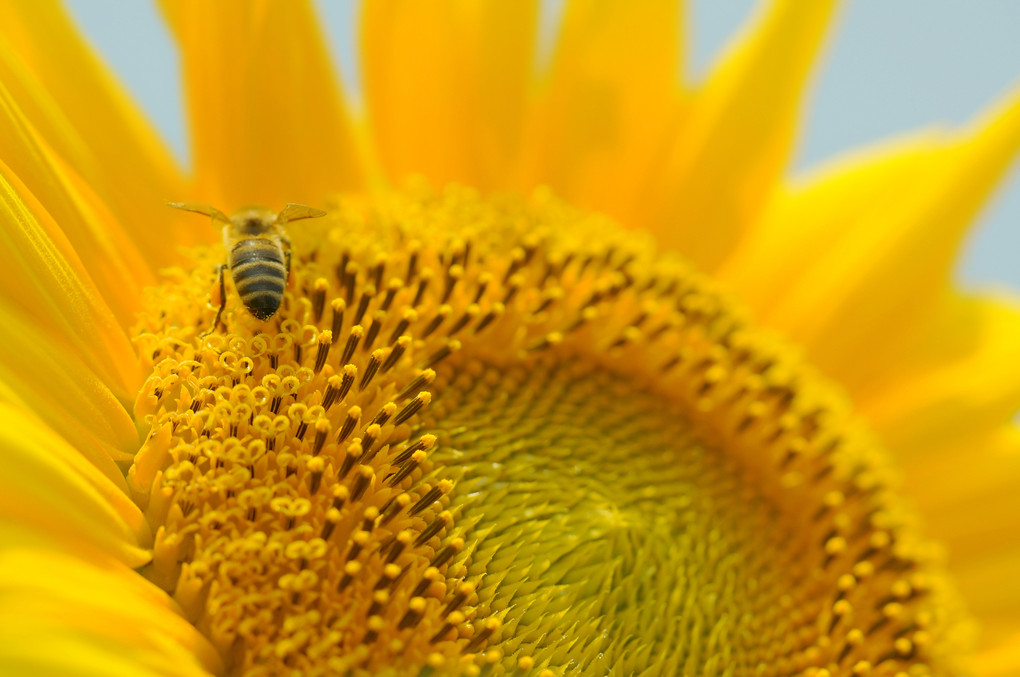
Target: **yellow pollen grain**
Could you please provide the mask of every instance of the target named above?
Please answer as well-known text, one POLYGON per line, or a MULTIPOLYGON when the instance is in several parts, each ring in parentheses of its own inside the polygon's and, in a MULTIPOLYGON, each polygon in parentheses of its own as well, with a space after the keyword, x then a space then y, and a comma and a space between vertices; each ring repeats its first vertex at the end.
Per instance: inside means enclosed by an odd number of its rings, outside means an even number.
POLYGON ((653 243, 596 215, 581 213, 540 191, 529 199, 492 198, 455 186, 439 192, 424 187, 339 208, 329 217, 293 230, 292 279, 277 315, 264 324, 251 316, 229 290, 222 328, 208 334, 217 310, 207 295, 223 250, 200 247, 150 291, 135 330, 138 354, 150 372, 133 411, 146 440, 128 473, 129 487, 156 535, 152 563, 142 572, 174 597, 189 620, 214 644, 231 675, 516 674, 663 674, 733 675, 938 674, 950 671, 967 628, 933 553, 912 531, 910 517, 889 492, 892 474, 839 395, 776 339, 757 331, 731 302, 678 259, 656 253, 653 243))

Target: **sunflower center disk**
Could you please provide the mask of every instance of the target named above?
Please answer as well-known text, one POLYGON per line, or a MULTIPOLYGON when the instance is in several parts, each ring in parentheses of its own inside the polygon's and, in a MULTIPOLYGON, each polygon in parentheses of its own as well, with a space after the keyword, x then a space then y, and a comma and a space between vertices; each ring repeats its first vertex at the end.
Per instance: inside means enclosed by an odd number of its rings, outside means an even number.
POLYGON ((846 420, 843 405, 818 378, 753 329, 695 274, 602 218, 578 213, 540 193, 529 200, 486 200, 455 186, 439 194, 420 188, 368 207, 335 210, 331 222, 293 227, 293 280, 278 314, 265 324, 249 316, 229 286, 224 330, 206 336, 216 312, 209 302, 221 249, 196 249, 187 268, 170 270, 163 286, 152 290, 136 331, 138 351, 153 370, 136 403, 135 418, 148 437, 129 473, 129 482, 157 535, 152 562, 142 573, 176 597, 185 615, 220 649, 227 674, 466 674, 848 674, 930 674, 958 652, 958 614, 925 545, 917 542, 887 490, 881 455, 846 420))
POLYGON ((470 368, 442 395, 449 412, 425 416, 426 427, 439 432, 440 447, 434 456, 455 479, 457 489, 451 509, 471 524, 476 543, 469 574, 477 575, 490 612, 509 622, 503 650, 531 655, 542 664, 562 665, 600 675, 611 669, 630 675, 652 667, 656 674, 675 674, 687 666, 705 667, 707 658, 726 652, 745 660, 765 657, 763 648, 776 640, 768 626, 784 614, 780 600, 791 585, 774 568, 782 537, 773 528, 770 508, 745 487, 725 461, 696 441, 682 413, 661 400, 585 363, 537 360, 516 369, 470 368))

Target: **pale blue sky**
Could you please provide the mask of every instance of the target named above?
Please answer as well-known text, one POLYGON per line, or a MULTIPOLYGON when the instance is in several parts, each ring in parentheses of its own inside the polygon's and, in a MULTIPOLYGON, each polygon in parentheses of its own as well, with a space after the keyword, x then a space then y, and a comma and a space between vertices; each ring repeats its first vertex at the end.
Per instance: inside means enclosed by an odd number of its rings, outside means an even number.
MULTIPOLYGON (((809 167, 841 151, 931 123, 956 124, 964 122, 1020 80, 1020 0, 851 0, 847 5, 809 101, 806 131, 800 142, 795 168, 809 167)), ((181 157, 187 156, 176 55, 168 36, 151 4, 134 0, 66 0, 90 39, 125 82, 181 157)), ((959 271, 967 286, 1020 288, 1020 172, 1014 170, 973 236, 959 271)), ((755 4, 752 0, 695 0, 691 1, 691 70, 701 73, 755 4)), ((319 0, 344 80, 357 85, 354 61, 354 0, 319 0)), ((558 3, 549 2, 553 14, 558 3)))

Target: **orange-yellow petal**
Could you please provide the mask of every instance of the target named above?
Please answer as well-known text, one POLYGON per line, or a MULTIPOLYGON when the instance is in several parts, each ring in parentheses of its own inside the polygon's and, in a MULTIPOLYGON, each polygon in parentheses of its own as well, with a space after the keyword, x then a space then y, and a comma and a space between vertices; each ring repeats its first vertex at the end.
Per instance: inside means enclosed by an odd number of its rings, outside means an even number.
POLYGON ((859 408, 890 447, 896 450, 902 461, 922 465, 930 458, 933 450, 952 448, 961 458, 979 453, 982 446, 976 442, 1008 424, 1020 405, 1020 303, 981 297, 954 297, 940 306, 938 317, 928 328, 929 335, 938 337, 938 341, 930 340, 903 354, 870 389, 870 396, 858 398, 859 408))
POLYGON ((364 163, 312 5, 307 0, 179 0, 160 3, 180 45, 196 184, 193 193, 177 198, 213 203, 228 211, 250 203, 281 207, 287 202, 321 204, 326 196, 338 190, 349 190, 360 186, 364 163))
POLYGON ((722 273, 724 281, 748 299, 761 320, 796 337, 816 363, 850 390, 859 409, 904 463, 905 493, 924 510, 931 535, 947 543, 953 570, 971 607, 988 629, 988 642, 1017 630, 1005 607, 1020 605, 1020 590, 1012 573, 1020 568, 1014 535, 1020 531, 1020 507, 1013 495, 1020 480, 1020 465, 995 441, 1012 434, 1008 423, 1019 401, 1020 314, 1015 303, 961 298, 950 291, 952 265, 967 227, 1020 146, 1020 96, 988 117, 972 132, 957 136, 929 133, 871 151, 776 196, 755 231, 722 273))
POLYGON ((931 453, 908 465, 904 489, 922 510, 929 533, 947 546, 950 569, 970 609, 982 626, 980 646, 989 649, 1001 644, 1009 636, 1020 632, 1020 620, 1015 612, 1020 606, 1020 545, 1015 537, 1020 531, 1020 500, 1016 489, 1020 484, 1020 430, 1011 426, 952 448, 932 449, 931 453))
POLYGON ((0 401, 16 404, 42 421, 67 441, 116 485, 126 491, 123 473, 114 463, 131 460, 138 446, 138 435, 134 423, 123 406, 87 363, 74 353, 58 336, 47 333, 9 303, 6 298, 0 301, 0 326, 4 327, 5 337, 0 343, 0 401))
POLYGON ((90 364, 101 379, 120 400, 128 401, 139 385, 140 374, 133 350, 125 334, 86 272, 82 263, 56 222, 8 166, 0 162, 0 262, 0 288, 5 298, 53 335, 58 337, 82 360, 90 364))
POLYGON ((221 669, 220 659, 206 639, 179 614, 171 598, 127 567, 114 561, 91 564, 57 552, 24 548, 6 548, 0 551, 0 674, 113 677, 142 677, 153 676, 208 677, 221 669))
POLYGON ((1020 630, 1004 633, 999 641, 991 648, 979 653, 975 661, 975 673, 987 677, 1014 677, 1020 673, 1020 630))
POLYGON ((630 227, 641 226, 642 207, 637 201, 643 188, 659 166, 661 151, 670 133, 677 133, 682 116, 684 95, 681 90, 682 2, 629 2, 625 0, 577 0, 567 4, 548 79, 543 79, 522 144, 521 168, 514 182, 526 190, 537 184, 548 184, 575 205, 606 211, 630 227))
POLYGON ((100 548, 129 566, 136 567, 146 563, 151 557, 147 550, 151 537, 147 523, 138 507, 130 500, 124 491, 64 440, 15 406, 0 401, 0 448, 4 449, 4 472, 0 474, 0 521, 40 531, 62 545, 65 550, 81 554, 93 553, 100 548))
MULTIPOLYGON (((17 105, 8 89, 0 84, 0 123, 7 132, 0 136, 0 157, 38 199, 60 227, 75 255, 85 266, 101 294, 123 325, 130 324, 139 300, 140 288, 152 284, 154 277, 131 237, 85 181, 48 145, 17 105)), ((0 40, 0 83, 6 81, 1 70, 9 60, 7 47, 0 40)))
POLYGON ((492 0, 485 2, 414 0, 379 0, 363 4, 361 61, 367 109, 383 169, 397 180, 410 173, 421 173, 438 185, 452 180, 467 182, 481 189, 499 187, 517 151, 531 76, 538 7, 536 0, 492 0))
POLYGON ((795 282, 762 317, 765 323, 791 333, 806 349, 815 363, 847 384, 861 381, 859 370, 884 366, 893 358, 875 347, 909 345, 915 333, 934 317, 950 283, 950 275, 960 243, 975 215, 1003 175, 1020 146, 1020 95, 1015 98, 977 126, 977 130, 953 141, 918 168, 916 162, 904 162, 901 168, 918 170, 897 182, 899 190, 882 190, 878 196, 886 200, 862 200, 856 208, 850 208, 853 218, 839 217, 844 227, 834 231, 829 224, 840 205, 834 201, 829 207, 813 213, 816 224, 831 235, 827 246, 818 249, 800 268, 795 282))
POLYGON ((169 199, 179 199, 186 186, 169 150, 135 104, 86 43, 57 0, 41 0, 30 2, 0 2, 0 76, 21 110, 57 156, 66 163, 68 172, 81 178, 117 221, 124 225, 153 270, 173 261, 174 249, 165 245, 169 236, 182 245, 196 242, 195 231, 172 231, 167 228, 164 203, 169 199))
POLYGON ((855 228, 859 222, 890 205, 913 183, 924 179, 926 170, 946 147, 946 135, 932 129, 857 150, 813 170, 809 176, 778 187, 755 224, 740 241, 717 275, 760 318, 768 318, 797 284, 806 263, 833 246, 833 239, 855 228))
POLYGON ((773 0, 753 26, 718 63, 692 101, 680 135, 674 141, 661 171, 648 185, 644 198, 647 216, 640 221, 655 232, 663 246, 679 251, 708 273, 717 268, 756 217, 785 168, 792 150, 802 96, 837 2, 833 0, 773 0))

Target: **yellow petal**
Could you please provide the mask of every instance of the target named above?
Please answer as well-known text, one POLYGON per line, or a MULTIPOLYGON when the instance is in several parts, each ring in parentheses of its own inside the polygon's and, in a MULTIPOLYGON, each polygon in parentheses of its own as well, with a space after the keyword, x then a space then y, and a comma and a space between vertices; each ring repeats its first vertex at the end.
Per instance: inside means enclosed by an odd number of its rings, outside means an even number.
POLYGON ((31 549, 6 549, 0 552, 0 675, 92 675, 96 677, 158 675, 205 677, 222 669, 218 656, 203 636, 176 612, 176 606, 164 593, 122 564, 106 561, 101 568, 62 554, 31 549))
POLYGON ((748 35, 734 42, 734 47, 720 61, 693 100, 687 118, 659 177, 650 184, 646 196, 648 217, 644 221, 655 231, 663 245, 679 251, 709 273, 717 268, 755 218, 786 165, 792 149, 802 95, 836 5, 836 0, 773 0, 748 35))
POLYGON ((883 379, 869 387, 870 396, 858 398, 861 411, 882 435, 884 440, 905 461, 916 459, 922 465, 935 448, 953 447, 962 451, 974 447, 974 438, 982 438, 1008 424, 1020 404, 1020 303, 978 298, 954 298, 940 309, 938 317, 928 330, 929 335, 937 337, 904 354, 884 372, 883 379))
POLYGON ((151 125, 83 39, 57 0, 27 2, 0 2, 0 77, 20 108, 59 158, 65 161, 70 172, 82 178, 119 223, 124 224, 153 269, 171 263, 175 249, 165 246, 168 236, 180 244, 196 243, 196 231, 168 231, 165 201, 182 196, 186 188, 171 155, 151 125))
POLYGON ((641 226, 642 205, 636 203, 642 189, 658 167, 662 148, 681 116, 681 19, 683 12, 680 2, 628 2, 624 0, 576 0, 567 6, 548 81, 543 84, 539 100, 534 107, 523 143, 521 178, 514 181, 524 189, 545 183, 576 205, 608 212, 629 227, 641 226))
POLYGON ((815 362, 842 379, 845 373, 876 364, 871 348, 900 339, 888 330, 893 326, 908 336, 933 316, 944 296, 961 241, 972 220, 1010 164, 1020 144, 1020 95, 989 120, 929 160, 927 169, 903 183, 900 191, 887 194, 891 201, 861 205, 843 230, 832 232, 829 244, 815 253, 799 273, 796 285, 780 298, 774 309, 763 319, 770 324, 788 330, 807 347, 815 362))
POLYGON ((146 563, 150 557, 147 547, 151 539, 148 526, 141 512, 120 488, 63 439, 33 420, 17 407, 0 401, 0 448, 4 448, 4 472, 0 474, 0 520, 43 532, 66 549, 78 553, 92 553, 101 548, 129 566, 136 567, 146 563))
POLYGON ((381 0, 363 4, 361 55, 367 108, 384 170, 397 179, 409 173, 421 173, 434 182, 463 181, 481 189, 496 187, 506 175, 518 144, 531 69, 538 3, 534 0, 493 0, 486 2, 399 0, 381 0))
POLYGON ((130 343, 88 275, 73 248, 51 216, 10 169, 0 161, 0 292, 38 325, 73 348, 79 358, 92 366, 96 373, 118 398, 128 402, 136 391, 140 381, 139 368, 130 343))
POLYGON ((1003 632, 997 637, 998 641, 988 649, 979 653, 974 662, 976 674, 986 677, 1014 677, 1020 673, 1020 629, 1015 628, 1010 632, 1003 632))
MULTIPOLYGON (((929 130, 855 151, 826 164, 793 184, 780 186, 770 199, 761 216, 716 275, 760 318, 771 318, 775 309, 798 283, 806 263, 833 246, 833 239, 856 228, 874 213, 895 202, 909 186, 925 179, 927 170, 946 146, 946 134, 929 130)), ((797 327, 779 327, 794 334, 797 327)))
MULTIPOLYGON (((152 284, 153 276, 131 238, 102 203, 90 186, 53 152, 19 108, 6 87, 0 84, 0 123, 7 131, 0 139, 0 155, 11 169, 42 204, 60 227, 77 257, 85 266, 104 298, 124 325, 130 324, 137 309, 140 288, 152 284)), ((0 41, 0 67, 6 62, 4 45, 0 41)), ((0 72, 0 83, 5 80, 0 72)))
POLYGON ((0 303, 0 326, 4 327, 5 339, 0 342, 0 401, 17 404, 37 417, 66 440, 122 490, 126 491, 123 475, 114 461, 129 461, 138 447, 138 434, 129 414, 97 375, 63 341, 42 331, 4 299, 0 303))
POLYGON ((363 164, 326 47, 310 2, 303 0, 183 0, 176 2, 165 0, 161 4, 180 45, 196 182, 194 193, 177 198, 212 203, 227 211, 250 203, 282 207, 287 201, 321 204, 325 196, 339 190, 349 190, 360 186, 363 164))
POLYGON ((101 643, 90 637, 81 637, 61 633, 61 629, 45 625, 20 623, 15 618, 0 618, 0 632, 4 632, 4 640, 0 648, 0 671, 6 675, 31 675, 35 677, 157 677, 173 674, 173 666, 168 664, 163 671, 143 665, 138 658, 124 655, 122 646, 111 643, 101 643))
POLYGON ((980 646, 989 649, 1001 641, 1003 636, 1020 631, 1020 622, 1015 613, 1020 606, 1020 546, 1015 539, 1020 530, 1020 500, 1015 487, 1020 486, 1020 431, 1011 424, 982 435, 975 435, 965 441, 951 441, 931 448, 905 463, 903 491, 920 509, 925 520, 928 534, 947 546, 950 570, 962 593, 969 609, 983 627, 980 646))
MULTIPOLYGON (((1011 426, 972 439, 968 447, 934 448, 926 458, 905 465, 905 489, 924 514, 934 537, 949 543, 953 566, 970 567, 981 565, 1013 552, 1014 556, 1020 557, 1020 548, 1010 536, 1020 532, 1020 498, 1015 490, 1020 483, 1020 431, 1011 426)), ((1014 605, 1020 605, 1020 578, 1014 585, 1014 605)), ((995 596, 990 593, 986 597, 991 600, 995 596)))
MULTIPOLYGON (((985 553, 981 558, 966 566, 950 568, 969 609, 973 612, 979 623, 981 631, 978 643, 979 650, 991 651, 998 646, 1002 652, 1005 645, 1010 645, 1011 637, 1020 636, 1020 623, 1016 611, 1020 602, 1020 585, 1017 573, 1020 569, 1020 548, 1014 546, 1009 552, 997 553, 985 553)), ((1020 665, 1016 654, 1011 657, 1015 665, 1020 665)), ((1001 660, 1005 660, 1007 654, 1001 653, 1001 660)), ((1017 509, 1015 501, 1011 506, 1013 510, 1017 509)), ((1006 537, 1016 534, 1015 530, 1006 537)))

